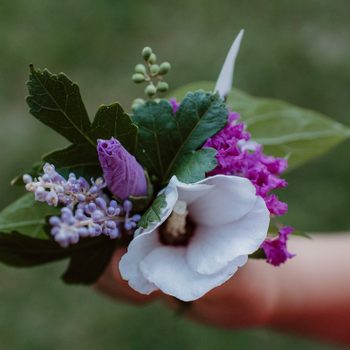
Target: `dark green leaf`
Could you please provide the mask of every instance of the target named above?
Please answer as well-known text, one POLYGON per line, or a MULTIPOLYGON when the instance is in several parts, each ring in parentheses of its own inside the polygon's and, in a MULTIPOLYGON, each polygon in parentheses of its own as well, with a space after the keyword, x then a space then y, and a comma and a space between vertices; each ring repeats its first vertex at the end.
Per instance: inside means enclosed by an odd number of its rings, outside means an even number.
POLYGON ((78 244, 72 245, 67 248, 63 248, 51 239, 45 240, 29 237, 12 231, 11 234, 0 233, 0 261, 8 265, 16 267, 31 267, 67 258, 71 258, 68 269, 63 277, 66 283, 93 283, 103 271, 107 265, 116 247, 117 241, 113 241, 106 237, 99 237, 82 239, 78 244))
POLYGON ((81 98, 78 86, 71 81, 65 74, 61 73, 57 75, 52 74, 46 69, 41 71, 31 66, 30 69, 31 72, 28 83, 29 95, 27 99, 31 114, 44 123, 65 137, 73 143, 86 143, 95 144, 95 140, 92 140, 88 134, 90 127, 90 122, 84 105, 81 98))
POLYGON ((134 154, 137 146, 137 136, 138 130, 136 126, 118 103, 115 103, 107 106, 102 105, 97 112, 91 128, 90 135, 93 140, 102 139, 110 139, 113 135, 130 153, 134 154))
POLYGON ((97 177, 101 176, 102 172, 98 159, 96 149, 92 148, 90 144, 74 144, 62 149, 58 150, 43 156, 43 160, 54 165, 61 175, 66 177, 70 172, 74 172, 77 175, 85 177, 88 179, 92 177, 96 178, 97 177))
POLYGON ((19 267, 30 267, 66 258, 71 254, 71 250, 68 248, 61 248, 57 243, 50 239, 38 239, 23 235, 16 232, 11 232, 11 234, 0 233, 0 261, 8 265, 19 267))
POLYGON ((141 107, 137 108, 133 117, 133 121, 139 126, 139 139, 136 157, 141 164, 146 168, 150 175, 156 175, 160 180, 164 179, 168 166, 172 161, 177 151, 179 143, 181 142, 179 134, 177 129, 177 125, 173 115, 171 106, 167 101, 163 100, 158 103, 157 102, 149 101, 141 107))
POLYGON ((164 193, 160 195, 158 195, 149 208, 142 217, 138 224, 139 227, 147 228, 149 224, 159 221, 160 221, 161 217, 160 217, 162 209, 166 207, 166 197, 164 193))
POLYGON ((46 216, 54 215, 58 213, 60 209, 49 206, 45 203, 40 203, 34 200, 34 195, 30 193, 18 199, 3 210, 0 214, 0 232, 10 234, 13 230, 33 238, 48 239, 48 237, 44 230, 45 220, 46 216))
MULTIPOLYGON (((197 159, 203 159, 204 153, 195 157, 193 155, 189 156, 190 152, 196 151, 207 139, 221 129, 225 124, 227 120, 227 111, 225 105, 218 95, 198 91, 196 92, 187 94, 177 114, 174 116, 170 105, 167 101, 155 102, 148 102, 144 105, 136 109, 133 119, 139 127, 139 138, 137 154, 137 158, 150 174, 157 177, 160 183, 164 183, 173 175, 177 175, 176 171, 181 171, 183 181, 191 182, 191 180, 184 177, 187 174, 200 179, 200 174, 198 166, 196 175, 194 176, 180 166, 180 162, 184 159, 192 162, 197 159)), ((201 173, 204 175, 203 168, 201 173)))
POLYGON ((192 183, 196 182, 204 178, 206 173, 212 170, 216 167, 217 163, 215 155, 216 155, 216 150, 209 148, 204 148, 197 151, 190 152, 185 154, 179 158, 173 169, 173 173, 177 175, 178 179, 183 182, 192 183))
MULTIPOLYGON (((289 170, 301 165, 307 161, 319 156, 350 136, 350 132, 349 128, 319 113, 298 107, 292 105, 281 101, 269 99, 253 97, 234 88, 229 95, 227 101, 227 105, 240 114, 242 119, 248 125, 248 130, 252 135, 252 139, 264 145, 264 149, 265 153, 282 157, 289 156, 289 170)), ((214 87, 214 83, 208 82, 197 82, 180 88, 169 95, 178 99, 179 101, 183 99, 186 91, 202 88, 211 91, 214 87)))

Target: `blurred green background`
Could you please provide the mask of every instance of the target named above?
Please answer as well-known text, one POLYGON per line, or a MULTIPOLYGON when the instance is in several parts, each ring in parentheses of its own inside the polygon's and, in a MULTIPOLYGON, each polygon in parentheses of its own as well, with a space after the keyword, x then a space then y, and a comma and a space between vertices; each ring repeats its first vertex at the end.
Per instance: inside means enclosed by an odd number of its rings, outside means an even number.
MULTIPOLYGON (((9 187, 10 179, 37 160, 42 153, 64 145, 65 141, 30 116, 24 101, 29 62, 55 72, 63 71, 80 85, 83 97, 91 116, 100 104, 119 100, 125 107, 130 106, 132 99, 141 94, 141 88, 133 85, 130 78, 142 47, 146 45, 152 46, 160 58, 171 61, 173 68, 169 80, 173 88, 192 81, 216 79, 228 48, 240 28, 246 28, 246 33, 236 67, 235 86, 252 94, 282 99, 298 105, 320 111, 341 122, 350 125, 349 109, 350 105, 350 2, 344 0, 332 1, 320 0, 222 1, 196 0, 159 1, 101 0, 50 1, 46 0, 2 0, 0 4, 0 207, 3 207, 24 191, 9 187)), ((171 349, 296 349, 329 349, 333 347, 265 330, 253 330, 232 332, 208 328, 182 319, 158 304, 140 308, 111 302, 85 287, 65 287, 58 278, 64 267, 64 262, 29 270, 21 270, 0 266, 0 349, 171 349)), ((303 230, 312 231, 345 230, 350 228, 349 202, 350 192, 349 141, 322 157, 288 175, 290 186, 279 194, 290 203, 290 211, 285 221, 303 230)))

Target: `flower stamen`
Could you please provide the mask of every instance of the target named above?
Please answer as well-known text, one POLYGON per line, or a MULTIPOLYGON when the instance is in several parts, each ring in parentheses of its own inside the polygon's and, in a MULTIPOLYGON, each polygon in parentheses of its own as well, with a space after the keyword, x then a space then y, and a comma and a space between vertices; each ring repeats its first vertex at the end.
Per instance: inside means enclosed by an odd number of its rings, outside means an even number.
POLYGON ((179 246, 186 246, 193 235, 194 230, 195 226, 193 222, 188 215, 187 203, 183 201, 177 201, 169 218, 159 228, 159 238, 162 243, 166 245, 179 246))

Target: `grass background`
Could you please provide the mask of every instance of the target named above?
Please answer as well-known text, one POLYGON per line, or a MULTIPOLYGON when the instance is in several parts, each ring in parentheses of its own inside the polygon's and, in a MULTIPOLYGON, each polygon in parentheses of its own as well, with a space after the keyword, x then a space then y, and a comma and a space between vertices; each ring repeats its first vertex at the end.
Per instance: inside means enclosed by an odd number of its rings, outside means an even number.
MULTIPOLYGON (((30 116, 24 101, 29 62, 41 68, 47 67, 53 72, 63 71, 80 85, 83 97, 91 116, 99 105, 117 100, 125 106, 130 106, 132 99, 141 95, 141 88, 133 85, 130 79, 134 66, 139 60, 139 52, 144 45, 151 45, 161 59, 171 61, 173 68, 168 80, 173 88, 192 81, 216 79, 227 50, 238 30, 243 27, 246 33, 236 67, 235 85, 252 94, 282 99, 298 105, 320 111, 350 126, 349 106, 350 80, 350 5, 349 1, 303 0, 240 1, 234 0, 209 1, 189 0, 166 1, 92 0, 59 1, 37 0, 3 0, 0 4, 0 202, 1 209, 23 191, 9 187, 10 179, 37 160, 41 154, 67 143, 30 116)), ((158 304, 140 308, 112 302, 83 287, 65 287, 58 278, 64 267, 64 262, 22 271, 0 265, 0 349, 149 349, 295 349, 329 349, 333 347, 265 330, 223 331, 194 324, 178 317, 158 304)), ((349 202, 350 182, 349 142, 342 144, 325 156, 289 174, 290 187, 279 194, 290 203, 290 211, 285 221, 303 230, 312 231, 345 230, 350 228, 349 202)))

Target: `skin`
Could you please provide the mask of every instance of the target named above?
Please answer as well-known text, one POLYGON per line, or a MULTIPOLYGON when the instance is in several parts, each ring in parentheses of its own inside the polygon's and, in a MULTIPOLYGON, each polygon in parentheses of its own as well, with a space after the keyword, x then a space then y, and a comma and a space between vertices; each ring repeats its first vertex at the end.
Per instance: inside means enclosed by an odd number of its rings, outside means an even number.
MULTIPOLYGON (((198 300, 194 301, 185 313, 186 316, 199 322, 223 328, 236 329, 252 327, 266 327, 336 343, 350 345, 350 234, 331 234, 329 235, 312 235, 313 240, 297 237, 291 237, 289 244, 289 250, 298 256, 277 268, 268 264, 264 261, 251 259, 226 283, 214 289, 198 300)), ((114 255, 109 266, 96 284, 97 289, 115 299, 130 302, 136 304, 142 304, 161 299, 171 307, 178 308, 178 303, 172 298, 158 291, 146 296, 133 291, 119 274, 118 263, 125 251, 119 249, 114 255)))

